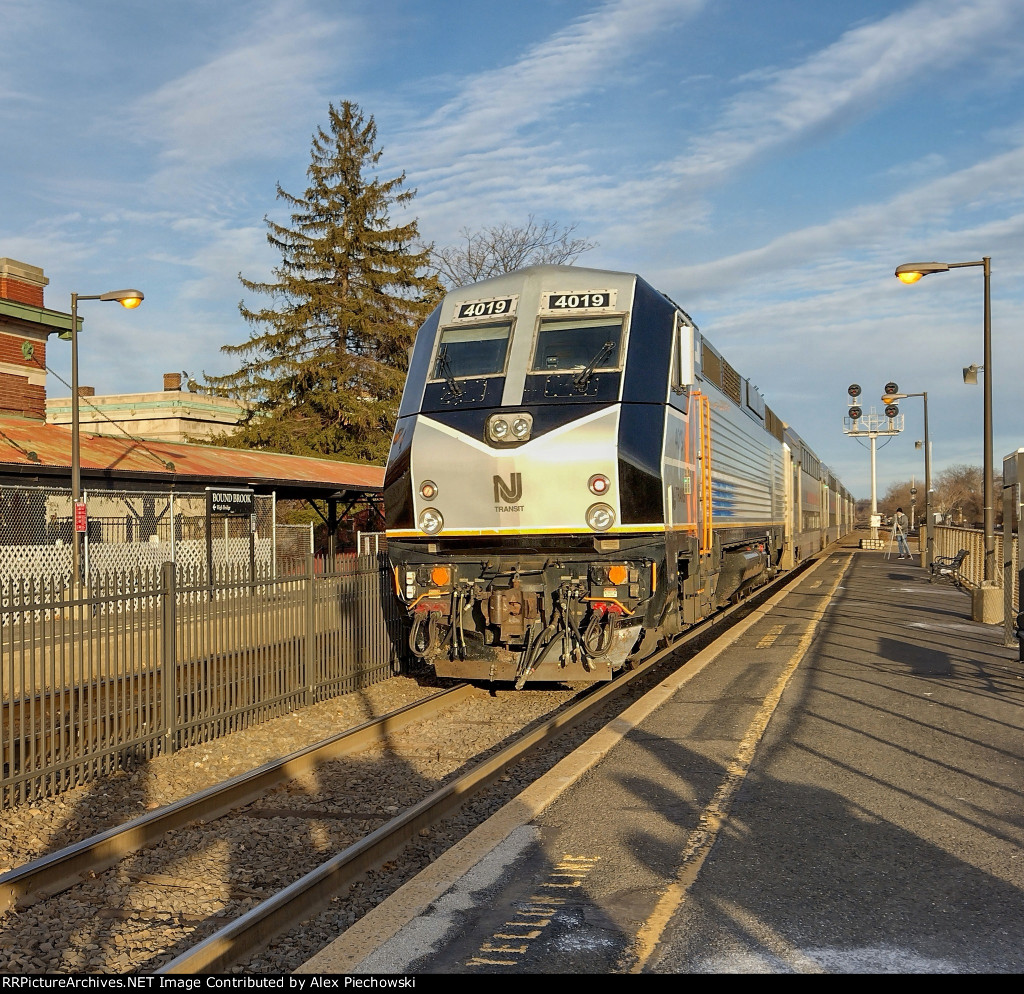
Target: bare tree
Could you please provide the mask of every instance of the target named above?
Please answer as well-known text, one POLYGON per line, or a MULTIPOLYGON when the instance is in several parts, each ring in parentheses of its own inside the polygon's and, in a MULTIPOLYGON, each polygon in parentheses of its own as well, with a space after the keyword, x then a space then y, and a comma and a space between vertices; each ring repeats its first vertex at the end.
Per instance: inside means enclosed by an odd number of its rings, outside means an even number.
POLYGON ((893 515, 898 507, 902 507, 909 517, 913 507, 916 515, 923 514, 923 495, 924 488, 920 485, 920 481, 915 481, 919 491, 918 495, 911 494, 912 480, 895 482, 889 486, 884 496, 879 503, 879 509, 883 514, 893 515), (916 498, 919 495, 921 499, 919 503, 916 498))
POLYGON ((982 520, 983 494, 983 471, 981 467, 956 464, 939 473, 935 482, 936 502, 936 510, 950 517, 952 523, 971 525, 982 520))
MULTIPOLYGON (((962 464, 955 464, 938 473, 933 482, 932 512, 939 514, 951 524, 981 527, 983 512, 983 471, 981 467, 962 464)), ((908 511, 912 497, 910 493, 911 481, 898 481, 890 485, 879 505, 881 512, 891 514, 898 505, 908 511)), ((915 479, 915 483, 918 488, 917 501, 917 511, 923 514, 925 499, 923 481, 915 479)), ((997 499, 995 510, 997 523, 1001 515, 1001 505, 997 499)), ((998 476, 995 481, 995 494, 1001 493, 1001 481, 998 476)))
POLYGON ((506 222, 474 232, 464 227, 460 232, 461 240, 458 244, 434 250, 434 263, 443 284, 449 289, 468 285, 484 279, 508 273, 529 265, 544 264, 572 264, 583 253, 597 244, 574 235, 577 225, 561 226, 552 221, 538 220, 531 214, 524 225, 517 226, 506 222))

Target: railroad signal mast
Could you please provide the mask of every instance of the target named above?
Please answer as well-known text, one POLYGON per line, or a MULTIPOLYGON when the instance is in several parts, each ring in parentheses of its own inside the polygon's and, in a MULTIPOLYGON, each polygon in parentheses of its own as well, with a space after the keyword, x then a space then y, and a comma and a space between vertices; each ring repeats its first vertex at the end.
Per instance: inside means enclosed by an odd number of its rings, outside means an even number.
MULTIPOLYGON (((844 434, 856 437, 868 437, 870 445, 871 510, 870 515, 871 540, 877 541, 880 519, 877 510, 876 460, 877 438, 885 436, 895 436, 904 429, 904 416, 900 414, 897 404, 887 402, 882 415, 873 407, 866 413, 862 406, 860 385, 855 383, 849 386, 848 414, 844 419, 844 434)), ((889 381, 884 388, 883 401, 899 392, 898 384, 889 381)))

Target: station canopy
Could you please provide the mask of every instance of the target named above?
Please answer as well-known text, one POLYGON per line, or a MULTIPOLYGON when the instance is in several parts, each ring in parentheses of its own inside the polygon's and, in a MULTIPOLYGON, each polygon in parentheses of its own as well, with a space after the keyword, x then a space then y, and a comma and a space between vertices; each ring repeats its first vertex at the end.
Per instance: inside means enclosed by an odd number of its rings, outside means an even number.
MULTIPOLYGON (((278 499, 338 499, 381 494, 385 468, 376 465, 198 444, 167 442, 79 432, 79 463, 83 490, 106 489, 200 491, 209 486, 234 486, 251 488, 256 494, 276 492, 278 499)), ((49 425, 30 418, 0 417, 0 483, 7 485, 70 485, 72 456, 71 431, 65 426, 49 425)))

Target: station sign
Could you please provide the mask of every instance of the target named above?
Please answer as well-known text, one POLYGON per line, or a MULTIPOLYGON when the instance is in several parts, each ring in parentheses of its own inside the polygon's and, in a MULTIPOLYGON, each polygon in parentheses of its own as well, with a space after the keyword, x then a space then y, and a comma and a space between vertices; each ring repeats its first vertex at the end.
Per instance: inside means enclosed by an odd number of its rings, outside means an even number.
POLYGON ((247 517, 253 515, 255 511, 254 491, 249 489, 207 488, 207 512, 209 516, 230 516, 247 517))

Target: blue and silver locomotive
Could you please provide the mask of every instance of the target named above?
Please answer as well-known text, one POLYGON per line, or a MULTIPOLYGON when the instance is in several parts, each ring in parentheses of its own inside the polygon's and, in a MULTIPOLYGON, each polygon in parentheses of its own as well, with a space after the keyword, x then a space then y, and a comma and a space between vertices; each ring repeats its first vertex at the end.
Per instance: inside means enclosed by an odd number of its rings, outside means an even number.
POLYGON ((411 615, 410 649, 443 676, 511 683, 606 680, 632 658, 648 655, 660 640, 687 628, 838 537, 852 526, 852 500, 802 442, 768 407, 755 386, 736 372, 699 332, 685 311, 636 275, 567 266, 536 266, 453 291, 447 295, 417 334, 386 473, 385 498, 388 545, 398 595, 411 615))

